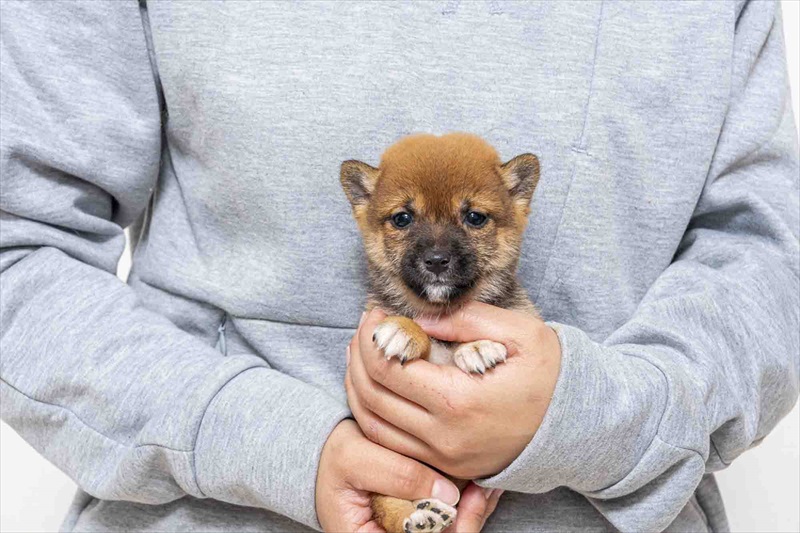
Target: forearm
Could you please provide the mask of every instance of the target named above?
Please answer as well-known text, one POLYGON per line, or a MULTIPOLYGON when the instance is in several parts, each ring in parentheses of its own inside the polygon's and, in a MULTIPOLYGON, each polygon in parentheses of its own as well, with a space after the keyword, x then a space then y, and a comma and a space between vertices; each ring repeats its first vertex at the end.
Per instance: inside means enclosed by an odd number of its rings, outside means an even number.
POLYGON ((320 450, 332 428, 347 414, 347 408, 313 387, 268 369, 262 359, 251 356, 224 356, 139 304, 132 290, 112 275, 84 265, 53 249, 42 249, 15 264, 0 276, 2 286, 3 418, 46 457, 73 478, 85 490, 98 498, 163 503, 188 494, 267 508, 315 526, 313 499, 314 481, 320 450))

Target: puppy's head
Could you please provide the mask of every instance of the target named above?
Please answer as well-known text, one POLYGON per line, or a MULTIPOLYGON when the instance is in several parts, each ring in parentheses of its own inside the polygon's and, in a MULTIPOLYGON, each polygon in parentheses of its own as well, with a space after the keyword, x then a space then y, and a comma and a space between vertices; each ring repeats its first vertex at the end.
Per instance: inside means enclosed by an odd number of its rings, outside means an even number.
POLYGON ((530 202, 539 177, 538 158, 531 154, 522 154, 505 163, 501 162, 496 151, 479 137, 461 133, 442 136, 416 135, 404 138, 386 150, 378 168, 356 161, 345 161, 341 167, 341 181, 362 234, 373 280, 382 297, 406 304, 419 312, 435 312, 445 306, 480 297, 491 300, 514 278, 522 236, 527 220, 530 202))

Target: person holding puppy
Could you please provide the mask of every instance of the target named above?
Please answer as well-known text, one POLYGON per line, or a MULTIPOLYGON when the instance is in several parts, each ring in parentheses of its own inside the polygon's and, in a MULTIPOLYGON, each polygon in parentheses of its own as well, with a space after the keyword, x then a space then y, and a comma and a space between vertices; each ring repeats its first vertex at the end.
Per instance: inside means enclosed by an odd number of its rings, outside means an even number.
MULTIPOLYGON (((3 419, 80 487, 61 529, 68 531, 380 531, 371 506, 374 493, 410 502, 435 499, 457 510, 451 531, 698 531, 728 528, 714 474, 763 439, 797 401, 800 345, 797 144, 788 92, 779 7, 773 2, 646 3, 352 2, 141 2, 2 2, 2 131, 0 389, 3 419), (375 306, 362 316, 370 285, 370 259, 337 178, 342 162, 356 158, 384 173, 379 154, 409 133, 445 134, 456 131, 473 133, 498 151, 494 190, 501 205, 518 193, 498 167, 521 154, 535 154, 540 170, 518 247, 497 246, 487 260, 513 250, 519 286, 540 315, 492 300, 463 302, 445 314, 419 316, 404 328, 447 347, 487 341, 493 350, 460 355, 464 367, 391 357, 372 337, 398 310, 375 306), (131 228, 135 259, 127 284, 114 276, 127 228, 131 228), (460 491, 451 478, 473 480, 460 491)), ((489 243, 502 215, 470 191, 469 203, 448 206, 466 232, 489 243)), ((369 221, 397 243, 429 222, 419 201, 369 221)), ((419 290, 435 300, 474 288, 430 273, 419 290)), ((450 254, 420 252, 416 269, 444 270, 458 246, 450 254)))

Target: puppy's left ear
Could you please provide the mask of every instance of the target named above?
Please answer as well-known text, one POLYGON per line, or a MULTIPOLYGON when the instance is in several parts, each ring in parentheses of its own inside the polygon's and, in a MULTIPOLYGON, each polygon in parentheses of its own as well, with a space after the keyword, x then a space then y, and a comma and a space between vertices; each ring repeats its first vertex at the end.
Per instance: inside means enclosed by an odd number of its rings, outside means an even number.
POLYGON ((340 173, 340 180, 343 188, 353 208, 367 204, 374 190, 379 174, 380 170, 358 160, 350 160, 342 162, 340 173))
POLYGON ((539 160, 535 155, 528 153, 524 153, 514 158, 501 166, 501 174, 512 198, 517 203, 521 203, 527 206, 529 204, 539 180, 540 172, 539 160))

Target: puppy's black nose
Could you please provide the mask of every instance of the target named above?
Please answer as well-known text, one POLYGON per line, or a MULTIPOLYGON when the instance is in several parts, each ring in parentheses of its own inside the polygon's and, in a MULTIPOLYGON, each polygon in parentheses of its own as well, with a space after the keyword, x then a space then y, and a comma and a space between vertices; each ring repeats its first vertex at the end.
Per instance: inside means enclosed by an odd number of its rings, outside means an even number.
POLYGON ((448 269, 450 264, 451 256, 449 252, 447 252, 436 250, 427 250, 422 257, 427 270, 435 274, 440 274, 448 269))

